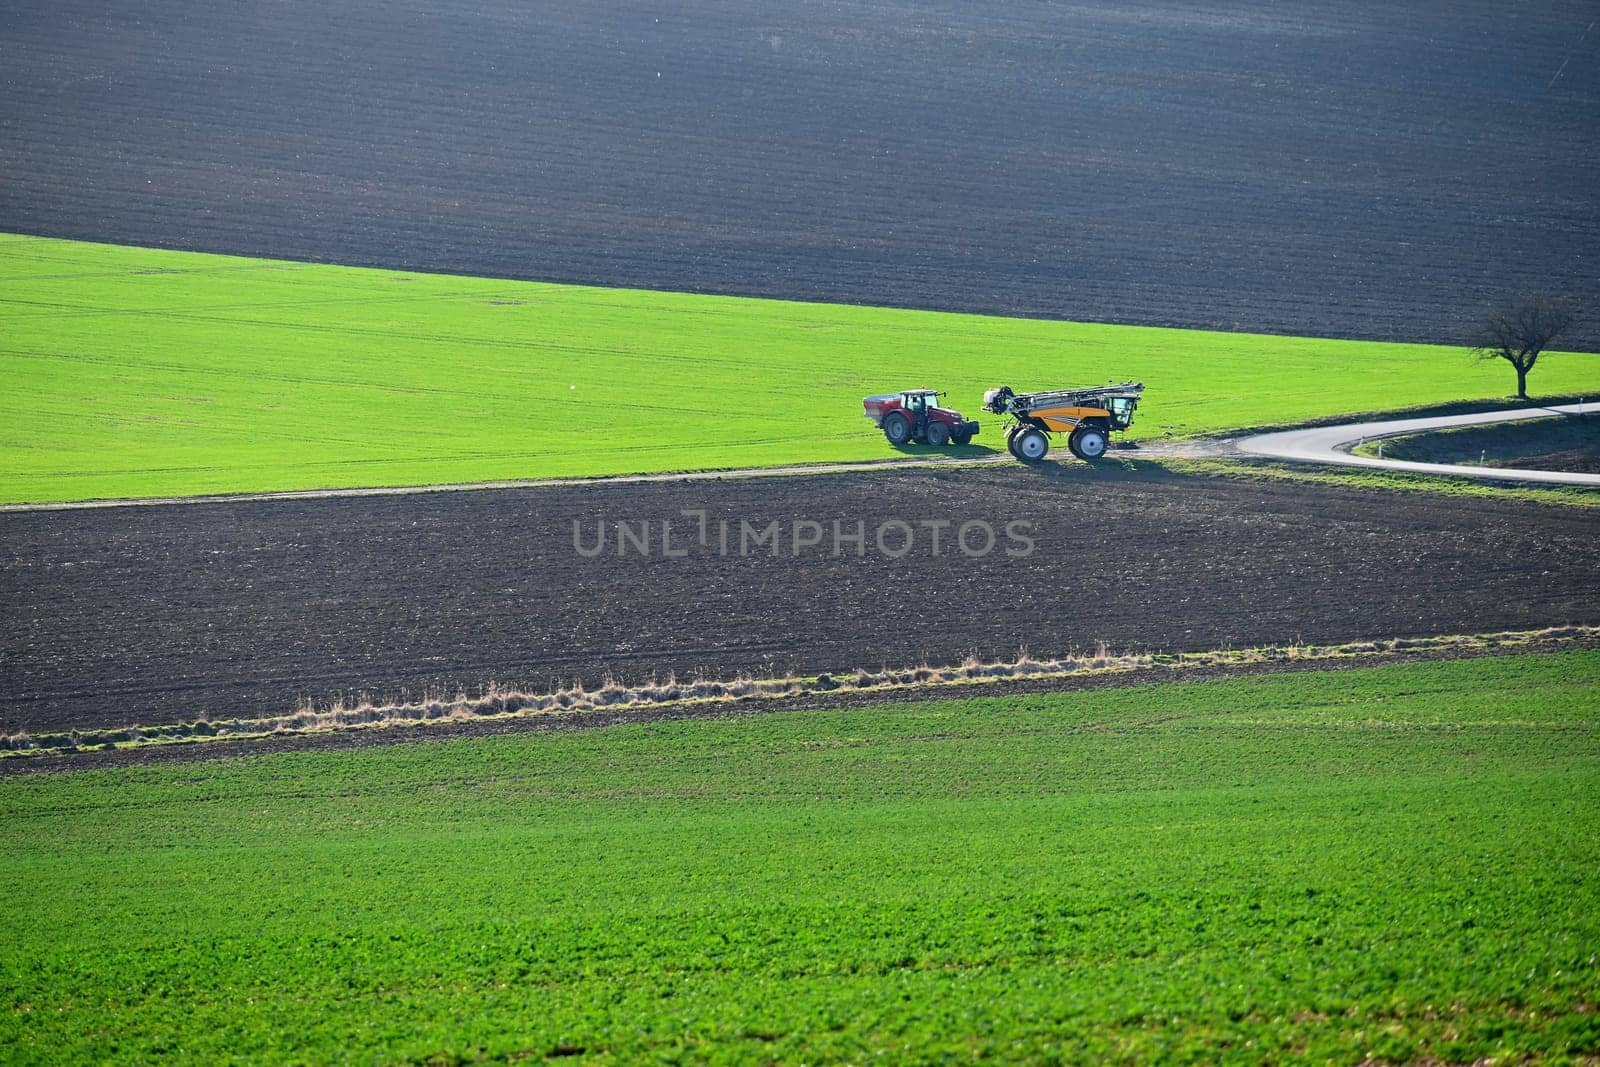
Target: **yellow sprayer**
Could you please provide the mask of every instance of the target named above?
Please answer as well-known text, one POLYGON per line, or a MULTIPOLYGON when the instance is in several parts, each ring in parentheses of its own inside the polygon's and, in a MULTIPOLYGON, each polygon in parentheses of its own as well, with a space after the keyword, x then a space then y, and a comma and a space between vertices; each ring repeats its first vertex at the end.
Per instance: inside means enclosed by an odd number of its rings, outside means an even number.
POLYGON ((1092 461, 1100 459, 1109 447, 1109 433, 1129 427, 1144 387, 1141 382, 1116 385, 1020 394, 1006 386, 986 391, 983 408, 996 414, 1011 416, 1014 421, 1006 433, 1007 447, 1017 459, 1031 463, 1043 459, 1049 449, 1050 435, 1059 432, 1068 434, 1068 447, 1077 458, 1092 461))

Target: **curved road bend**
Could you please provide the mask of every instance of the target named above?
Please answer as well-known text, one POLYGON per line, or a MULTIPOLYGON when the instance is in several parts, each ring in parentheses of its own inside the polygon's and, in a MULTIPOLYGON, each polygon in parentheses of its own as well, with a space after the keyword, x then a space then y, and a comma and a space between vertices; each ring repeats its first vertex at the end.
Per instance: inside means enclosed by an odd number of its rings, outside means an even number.
POLYGON ((1245 454, 1293 461, 1337 464, 1504 481, 1600 486, 1600 474, 1438 464, 1377 458, 1355 454, 1348 450, 1357 443, 1456 427, 1554 417, 1596 411, 1596 404, 1583 403, 1540 408, 1526 408, 1471 414, 1347 424, 1258 435, 1238 440, 1237 447, 1245 454))

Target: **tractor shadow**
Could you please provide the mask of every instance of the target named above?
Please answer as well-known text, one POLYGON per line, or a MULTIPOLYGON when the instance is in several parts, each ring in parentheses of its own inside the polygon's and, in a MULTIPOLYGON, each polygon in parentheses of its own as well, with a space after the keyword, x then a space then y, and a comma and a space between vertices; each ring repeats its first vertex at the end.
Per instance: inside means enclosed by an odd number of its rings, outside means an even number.
POLYGON ((1100 460, 1091 462, 1077 459, 1066 448, 1054 449, 1041 461, 1029 464, 1009 455, 1006 447, 980 444, 934 446, 922 443, 887 446, 895 456, 911 460, 950 459, 986 460, 1002 457, 1006 460, 982 469, 1031 480, 1037 485, 1057 485, 1064 491, 1075 491, 1085 485, 1124 482, 1169 481, 1194 477, 1167 470, 1155 457, 1143 456, 1137 447, 1114 447, 1100 460))
POLYGON ((1005 449, 974 443, 963 445, 947 444, 941 447, 923 443, 908 443, 901 445, 892 444, 888 446, 894 454, 908 458, 952 458, 979 459, 1003 454, 1005 449))

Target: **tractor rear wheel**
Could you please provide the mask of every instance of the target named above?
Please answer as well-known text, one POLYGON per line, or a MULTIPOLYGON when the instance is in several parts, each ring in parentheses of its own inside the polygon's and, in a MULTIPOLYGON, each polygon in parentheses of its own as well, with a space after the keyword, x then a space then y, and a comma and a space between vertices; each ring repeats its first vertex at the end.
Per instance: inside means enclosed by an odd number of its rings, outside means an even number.
POLYGON ((893 445, 899 446, 908 443, 912 436, 912 426, 910 420, 902 413, 895 411, 887 415, 882 422, 882 428, 887 440, 893 445))
POLYGON ((939 422, 930 422, 925 432, 927 444, 937 447, 945 445, 950 439, 950 430, 947 424, 939 422))
POLYGON ((1108 437, 1104 431, 1096 427, 1086 427, 1074 432, 1073 437, 1076 441, 1075 454, 1087 461, 1096 461, 1104 455, 1108 446, 1108 437))
POLYGON ((1024 462, 1031 463, 1042 460, 1050 448, 1046 433, 1031 427, 1024 430, 1017 436, 1014 449, 1017 458, 1024 462))

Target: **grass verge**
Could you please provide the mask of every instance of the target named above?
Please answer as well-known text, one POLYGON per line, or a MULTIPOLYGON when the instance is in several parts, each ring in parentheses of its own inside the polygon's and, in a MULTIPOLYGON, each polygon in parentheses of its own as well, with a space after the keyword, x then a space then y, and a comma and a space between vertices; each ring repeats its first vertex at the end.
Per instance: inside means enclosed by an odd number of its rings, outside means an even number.
POLYGON ((1600 882, 1600 653, 1586 650, 999 699, 968 699, 619 728, 0 779, 0 1038, 13 1061, 504 1062, 573 1056, 592 1062, 913 1061, 983 1057, 1010 1062, 1558 1061, 1600 1053, 1600 882))
MULTIPOLYGON (((983 389, 1004 383, 1027 389, 1136 377, 1150 387, 1136 429, 1144 437, 1185 435, 1503 394, 1507 377, 1451 348, 1115 326, 528 283, 256 260, 0 235, 0 302, 7 327, 0 348, 0 504, 603 475, 876 459, 895 454, 859 415, 861 395, 918 384, 948 389, 953 404, 975 416, 983 389)), ((1540 363, 1541 389, 1600 392, 1600 356, 1553 354, 1540 363)), ((1001 446, 996 425, 964 451, 981 456, 1001 446)))

